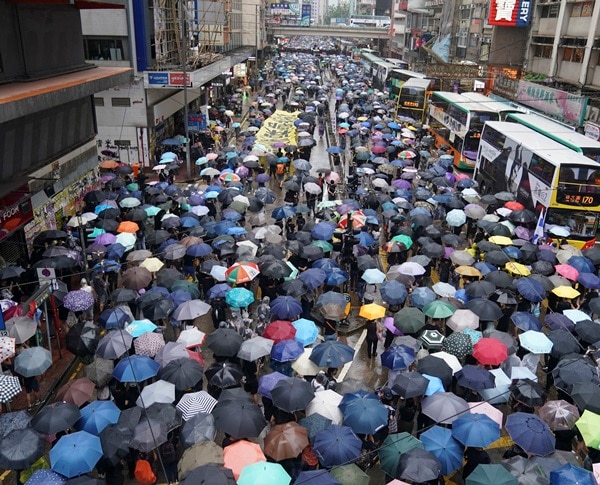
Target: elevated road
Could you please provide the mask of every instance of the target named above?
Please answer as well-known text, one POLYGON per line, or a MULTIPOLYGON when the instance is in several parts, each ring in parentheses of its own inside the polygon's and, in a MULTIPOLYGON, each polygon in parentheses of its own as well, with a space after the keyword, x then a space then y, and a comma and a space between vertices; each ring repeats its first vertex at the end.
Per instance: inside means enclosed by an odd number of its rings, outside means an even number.
POLYGON ((267 31, 273 35, 292 36, 298 35, 317 36, 331 36, 340 38, 381 39, 389 39, 388 28, 363 28, 341 27, 333 25, 314 25, 307 27, 272 24, 267 24, 267 31))

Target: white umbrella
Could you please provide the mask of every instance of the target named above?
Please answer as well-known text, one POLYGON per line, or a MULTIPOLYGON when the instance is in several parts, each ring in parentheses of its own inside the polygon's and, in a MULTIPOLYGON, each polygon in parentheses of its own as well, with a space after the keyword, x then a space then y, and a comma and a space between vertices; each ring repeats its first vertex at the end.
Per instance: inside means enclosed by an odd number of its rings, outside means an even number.
POLYGON ((274 341, 260 336, 258 336, 243 342, 237 354, 237 357, 250 362, 254 361, 262 357, 270 354, 274 341))
POLYGON ((322 188, 317 184, 313 182, 309 182, 305 184, 304 185, 304 189, 309 193, 315 195, 322 193, 322 188))
POLYGON ((298 374, 302 376, 313 376, 317 374, 320 370, 322 369, 309 359, 312 352, 312 348, 305 348, 304 352, 292 363, 292 369, 298 374))
POLYGON ((199 413, 210 414, 217 403, 217 400, 204 391, 200 391, 198 392, 184 394, 178 403, 176 407, 181 413, 184 420, 186 421, 199 413))
POLYGON ((479 317, 475 313, 468 309, 459 309, 446 321, 446 325, 454 331, 459 332, 468 329, 476 330, 479 326, 479 317))
POLYGON ((460 362, 457 357, 444 351, 438 351, 440 352, 431 353, 430 356, 438 358, 444 361, 452 370, 453 375, 462 369, 462 366, 460 362))
POLYGON ((381 178, 376 178, 372 180, 371 183, 374 187, 384 188, 388 188, 390 186, 389 185, 385 179, 381 178))
POLYGON ((136 405, 142 409, 147 408, 156 403, 161 403, 170 404, 174 402, 175 398, 175 385, 169 382, 163 380, 159 380, 156 382, 145 386, 136 401, 136 405))
POLYGON ((343 397, 335 391, 329 389, 324 391, 316 392, 314 398, 308 405, 306 409, 306 417, 317 413, 326 418, 331 420, 334 425, 341 425, 343 421, 343 416, 342 412, 338 407, 341 402, 343 397))
POLYGON ((225 273, 227 270, 227 268, 219 265, 216 265, 211 268, 210 275, 211 276, 217 281, 222 282, 226 281, 227 277, 226 277, 225 273))
POLYGON ((178 337, 176 342, 181 344, 185 347, 192 347, 196 346, 201 345, 205 338, 206 334, 198 329, 197 327, 193 327, 193 328, 182 331, 178 337))
POLYGON ((480 396, 487 402, 491 404, 499 404, 508 402, 510 395, 509 389, 512 382, 510 378, 500 369, 493 369, 489 371, 495 376, 495 387, 490 389, 484 389, 479 391, 480 396))
POLYGON ((119 233, 116 238, 116 242, 121 244, 125 247, 126 251, 129 251, 134 249, 136 240, 136 236, 134 234, 130 233, 119 233))
POLYGON ((456 292, 456 288, 448 283, 438 282, 432 286, 432 290, 439 296, 443 298, 453 298, 456 292))

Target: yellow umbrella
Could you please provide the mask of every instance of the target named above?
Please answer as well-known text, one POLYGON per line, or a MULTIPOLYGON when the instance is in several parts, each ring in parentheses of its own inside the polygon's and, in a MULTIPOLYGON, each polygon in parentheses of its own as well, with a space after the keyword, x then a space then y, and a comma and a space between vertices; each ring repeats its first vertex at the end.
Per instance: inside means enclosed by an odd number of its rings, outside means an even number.
POLYGON ((525 265, 515 262, 509 262, 505 265, 504 269, 514 274, 521 276, 528 276, 532 273, 531 272, 525 265))
POLYGON ((359 316, 367 319, 368 320, 372 320, 384 317, 386 312, 386 308, 380 305, 373 303, 364 305, 360 308, 359 316))
POLYGON ((368 117, 364 116, 360 116, 362 117, 358 117, 357 120, 360 121, 367 121, 368 119, 368 117))
POLYGON ((164 263, 159 259, 155 257, 151 257, 144 260, 140 265, 140 267, 142 267, 153 273, 159 271, 164 265, 164 263))
POLYGON ((558 296, 562 298, 570 298, 568 299, 576 298, 580 296, 580 292, 570 286, 561 285, 553 289, 552 292, 553 293, 558 296))
POLYGON ((495 244, 500 245, 512 245, 512 241, 509 237, 505 236, 490 236, 489 241, 495 244))
POLYGON ((475 268, 471 266, 461 265, 463 266, 458 266, 455 270, 455 272, 459 274, 464 276, 475 277, 482 277, 482 275, 480 271, 475 268))

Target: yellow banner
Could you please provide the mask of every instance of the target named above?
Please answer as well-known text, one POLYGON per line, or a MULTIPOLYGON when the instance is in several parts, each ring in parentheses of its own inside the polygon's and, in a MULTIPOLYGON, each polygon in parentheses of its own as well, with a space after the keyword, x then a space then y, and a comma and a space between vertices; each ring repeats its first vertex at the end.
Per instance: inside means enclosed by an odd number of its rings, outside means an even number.
POLYGON ((274 152, 278 151, 271 146, 276 142, 282 142, 293 145, 297 145, 297 130, 293 123, 298 117, 299 111, 290 113, 282 110, 277 110, 274 114, 264 121, 263 125, 257 133, 256 138, 256 143, 265 146, 267 151, 274 152))

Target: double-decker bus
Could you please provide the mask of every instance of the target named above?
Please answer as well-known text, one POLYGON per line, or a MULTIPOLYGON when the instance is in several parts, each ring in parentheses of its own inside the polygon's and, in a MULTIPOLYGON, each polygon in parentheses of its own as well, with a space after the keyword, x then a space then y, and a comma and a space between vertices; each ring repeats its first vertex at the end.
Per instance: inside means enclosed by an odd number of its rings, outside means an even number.
POLYGON ((389 63, 394 65, 396 69, 403 69, 407 70, 409 68, 409 64, 406 61, 394 58, 385 58, 384 60, 389 63))
POLYGON ((388 76, 389 89, 390 91, 389 95, 390 99, 397 100, 400 92, 400 89, 404 83, 410 79, 429 79, 431 82, 430 87, 432 92, 441 89, 441 80, 436 78, 428 78, 425 74, 403 69, 393 69, 388 76))
POLYGON ((515 113, 508 114, 506 121, 514 122, 527 127, 549 138, 574 151, 580 153, 597 162, 600 162, 600 142, 592 139, 580 133, 576 132, 573 128, 542 116, 532 113, 515 113))
POLYGON ((523 111, 513 105, 503 101, 495 100, 481 93, 477 92, 462 92, 461 95, 470 100, 495 110, 499 115, 501 121, 505 121, 507 117, 510 113, 519 113, 523 111))
POLYGON ((572 150, 533 130, 513 122, 487 122, 484 127, 480 141, 474 177, 480 185, 480 192, 493 194, 502 191, 512 192, 526 208, 535 211, 539 218, 544 221, 545 226, 556 225, 566 227, 570 233, 569 242, 583 249, 591 248, 595 244, 600 208, 600 166, 583 155, 572 150))
POLYGON ((431 95, 429 103, 429 124, 436 141, 436 147, 447 146, 454 158, 455 167, 468 170, 473 169, 475 165, 481 132, 485 123, 489 121, 499 121, 500 117, 497 110, 470 100, 459 93, 450 92, 434 91, 431 95))
POLYGON ((387 82, 389 75, 393 69, 397 69, 395 65, 385 61, 382 61, 374 63, 373 68, 373 78, 375 87, 383 91, 387 86, 387 82))
POLYGON ((410 79, 404 83, 400 89, 400 93, 397 100, 396 107, 396 117, 405 116, 422 123, 424 122, 427 114, 427 102, 429 94, 431 81, 428 79, 414 78, 416 79, 410 79))

